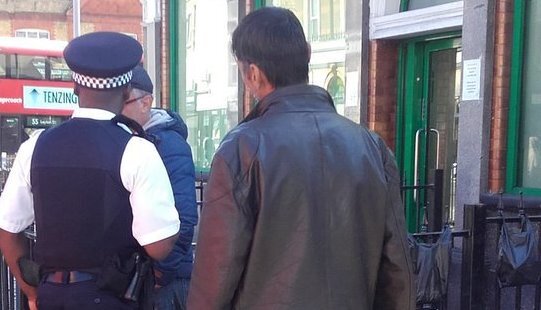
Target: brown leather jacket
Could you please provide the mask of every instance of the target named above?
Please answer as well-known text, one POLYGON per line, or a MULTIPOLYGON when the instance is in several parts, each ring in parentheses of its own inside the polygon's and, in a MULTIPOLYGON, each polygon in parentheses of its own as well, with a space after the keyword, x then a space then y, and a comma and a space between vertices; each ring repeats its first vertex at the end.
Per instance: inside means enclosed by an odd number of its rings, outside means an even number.
POLYGON ((217 309, 357 309, 414 309, 413 275, 406 240, 406 233, 399 189, 399 176, 393 157, 381 139, 361 126, 337 114, 327 91, 315 86, 297 85, 276 90, 261 101, 247 118, 225 137, 214 159, 207 188, 187 308, 194 310, 217 309))

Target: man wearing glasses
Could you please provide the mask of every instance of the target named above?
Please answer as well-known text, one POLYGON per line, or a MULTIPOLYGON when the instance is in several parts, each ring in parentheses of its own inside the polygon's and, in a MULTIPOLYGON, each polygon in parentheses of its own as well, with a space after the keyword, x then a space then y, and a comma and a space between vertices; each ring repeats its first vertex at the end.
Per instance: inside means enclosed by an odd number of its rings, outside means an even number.
POLYGON ((134 120, 143 127, 148 138, 153 141, 164 163, 170 179, 175 199, 175 204, 181 219, 181 226, 179 236, 172 251, 167 258, 154 264, 156 286, 154 307, 159 310, 166 309, 185 309, 186 300, 193 263, 193 254, 191 244, 195 227, 198 219, 195 194, 195 179, 194 166, 190 147, 186 141, 187 137, 187 127, 178 114, 165 110, 152 108, 153 96, 153 84, 147 73, 141 66, 134 68, 131 83, 130 99, 125 102, 122 114, 134 120))

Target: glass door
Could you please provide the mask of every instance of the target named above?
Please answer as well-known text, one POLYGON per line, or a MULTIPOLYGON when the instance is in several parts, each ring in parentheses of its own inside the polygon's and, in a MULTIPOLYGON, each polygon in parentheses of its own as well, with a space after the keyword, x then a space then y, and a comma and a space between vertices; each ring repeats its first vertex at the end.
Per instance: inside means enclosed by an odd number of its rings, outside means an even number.
POLYGON ((427 230, 427 223, 453 223, 455 195, 459 105, 462 54, 460 37, 408 43, 405 49, 405 74, 402 105, 400 109, 399 134, 397 148, 402 170, 403 182, 412 189, 404 192, 408 225, 410 231, 427 230), (437 173, 443 174, 443 183, 441 189, 441 209, 431 213, 427 212, 432 205, 437 208, 434 188, 427 186, 434 184, 437 173))

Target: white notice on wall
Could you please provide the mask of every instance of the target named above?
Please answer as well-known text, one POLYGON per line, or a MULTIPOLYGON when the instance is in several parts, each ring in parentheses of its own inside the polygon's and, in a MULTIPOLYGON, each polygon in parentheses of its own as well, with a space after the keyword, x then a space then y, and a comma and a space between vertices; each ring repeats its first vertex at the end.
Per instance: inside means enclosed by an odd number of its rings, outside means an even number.
POLYGON ((480 85, 481 63, 481 59, 463 60, 463 74, 462 97, 462 101, 475 100, 480 100, 480 85))
POLYGON ((346 94, 345 106, 348 107, 354 107, 359 105, 358 82, 359 81, 358 76, 358 71, 355 71, 351 72, 347 72, 346 75, 346 94))

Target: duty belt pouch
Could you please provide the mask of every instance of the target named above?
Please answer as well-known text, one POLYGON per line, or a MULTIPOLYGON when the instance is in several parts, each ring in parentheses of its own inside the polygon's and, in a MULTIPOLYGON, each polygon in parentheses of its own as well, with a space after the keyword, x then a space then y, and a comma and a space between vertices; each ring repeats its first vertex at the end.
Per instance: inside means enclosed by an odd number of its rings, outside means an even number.
POLYGON ((114 255, 106 260, 98 277, 96 283, 99 289, 110 291, 119 297, 123 297, 132 279, 135 272, 135 254, 139 253, 134 253, 128 260, 121 260, 118 255, 114 255))
POLYGON ((129 285, 124 295, 125 299, 138 303, 140 310, 153 310, 154 278, 152 266, 152 260, 144 254, 140 254, 135 257, 135 272, 129 285))
POLYGON ((30 259, 25 257, 21 257, 18 261, 18 265, 23 279, 28 285, 35 287, 39 285, 41 278, 42 274, 40 265, 34 261, 30 259))

